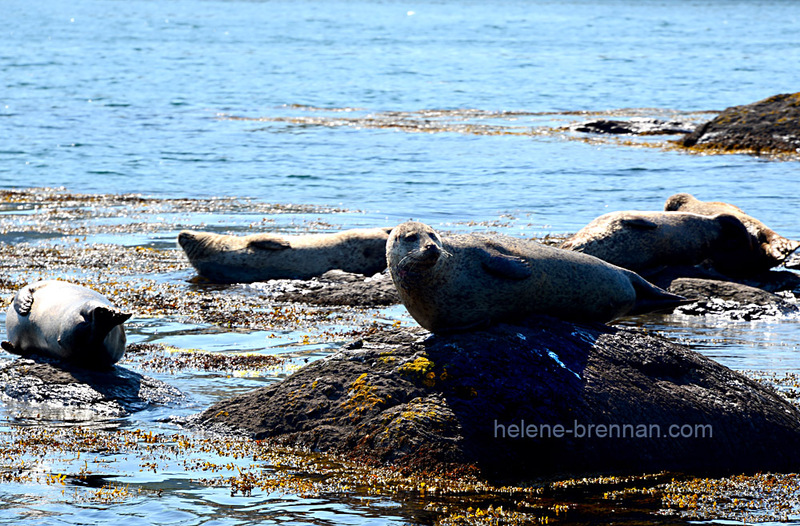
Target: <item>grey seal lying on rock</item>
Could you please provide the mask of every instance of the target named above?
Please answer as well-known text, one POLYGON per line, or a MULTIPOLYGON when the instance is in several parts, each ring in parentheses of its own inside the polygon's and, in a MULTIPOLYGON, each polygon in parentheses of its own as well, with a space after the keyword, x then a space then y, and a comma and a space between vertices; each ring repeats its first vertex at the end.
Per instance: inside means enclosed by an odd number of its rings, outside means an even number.
POLYGON ((393 280, 403 303, 414 319, 423 327, 433 332, 444 332, 474 329, 496 322, 512 322, 531 314, 544 314, 569 320, 608 321, 621 316, 672 308, 690 301, 652 285, 636 274, 588 255, 546 246, 535 242, 498 235, 462 235, 443 237, 428 225, 414 221, 404 223, 394 228, 387 243, 387 260, 393 280))
POLYGON ((560 245, 561 248, 592 255, 615 265, 643 274, 668 267, 697 265, 707 260, 718 270, 725 273, 739 274, 743 259, 756 252, 752 239, 743 223, 736 217, 730 214, 719 214, 708 216, 685 212, 638 211, 634 210, 607 213, 595 219, 560 245))
POLYGON ((330 234, 320 234, 297 236, 283 236, 267 233, 244 236, 238 236, 183 230, 177 238, 192 265, 200 275, 212 281, 222 283, 244 283, 277 279, 309 279, 334 269, 370 276, 386 269, 385 250, 390 228, 373 228, 369 229, 352 229, 330 234))
POLYGON ((27 285, 18 291, 7 312, 6 321, 7 341, 2 341, 2 348, 9 352, 21 355, 38 354, 64 360, 87 367, 100 369, 106 368, 120 360, 125 352, 126 338, 122 324, 130 318, 132 314, 122 312, 106 298, 97 292, 82 286, 62 281, 48 280, 27 285))

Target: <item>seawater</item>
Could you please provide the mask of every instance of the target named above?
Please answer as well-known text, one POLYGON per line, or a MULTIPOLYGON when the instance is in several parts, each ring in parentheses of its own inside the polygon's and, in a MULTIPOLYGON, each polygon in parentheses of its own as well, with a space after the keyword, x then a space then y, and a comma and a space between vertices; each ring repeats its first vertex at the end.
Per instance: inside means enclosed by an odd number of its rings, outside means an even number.
MULTIPOLYGON (((741 156, 696 156, 663 149, 579 141, 571 132, 536 134, 584 118, 577 112, 648 113, 710 119, 708 112, 798 89, 800 3, 789 0, 562 1, 344 1, 78 0, 74 2, 4 0, 0 33, 0 188, 60 186, 77 193, 135 193, 164 197, 242 196, 266 202, 325 205, 347 210, 323 218, 332 229, 393 224, 413 217, 452 232, 490 230, 521 236, 571 233, 604 212, 626 209, 660 209, 668 195, 684 190, 702 199, 733 202, 788 237, 800 238, 797 210, 800 181, 799 164, 741 156), (455 131, 413 133, 400 128, 332 125, 336 118, 404 112, 421 118, 430 110, 449 110, 457 121, 473 110, 498 113, 496 124, 532 133, 485 135, 455 131)), ((65 504, 46 489, 29 500, 29 488, 0 485, 0 523, 23 519, 79 524, 119 521, 230 525, 240 521, 367 524, 415 522, 389 501, 380 513, 343 498, 266 500, 254 503, 248 512, 230 512, 241 504, 216 491, 192 486, 176 474, 159 481, 172 490, 163 498, 99 507, 65 504)), ((734 368, 781 372, 797 371, 800 330, 795 319, 742 322, 673 319, 651 325, 734 368)), ((263 335, 209 333, 158 320, 134 326, 132 341, 154 339, 206 349, 258 347, 263 335)), ((224 380, 188 375, 180 378, 181 388, 198 393, 197 406, 259 384, 265 380, 224 380)), ((235 214, 186 217, 187 224, 211 224, 215 229, 243 232, 254 218, 235 214)), ((111 242, 164 246, 169 240, 145 233, 111 242)), ((130 425, 153 425, 162 414, 137 416, 130 425)))

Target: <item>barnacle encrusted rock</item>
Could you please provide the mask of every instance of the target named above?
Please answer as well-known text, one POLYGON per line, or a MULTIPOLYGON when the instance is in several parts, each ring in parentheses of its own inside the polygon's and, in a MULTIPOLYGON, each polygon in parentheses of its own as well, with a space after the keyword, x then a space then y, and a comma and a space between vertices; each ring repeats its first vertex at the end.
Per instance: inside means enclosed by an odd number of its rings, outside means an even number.
POLYGON ((776 95, 751 104, 731 107, 725 110, 712 120, 703 124, 676 142, 681 146, 710 153, 740 152, 758 154, 800 154, 800 93, 776 95))
POLYGON ((582 476, 599 473, 635 473, 674 470, 691 473, 791 470, 800 468, 800 412, 777 393, 685 347, 640 331, 597 324, 578 324, 541 316, 519 326, 501 324, 485 330, 438 337, 414 327, 375 334, 352 343, 331 357, 310 364, 282 382, 218 403, 193 419, 193 423, 204 428, 239 432, 257 438, 333 453, 371 464, 390 464, 402 470, 457 473, 476 472, 489 479, 519 481, 545 476, 582 476))

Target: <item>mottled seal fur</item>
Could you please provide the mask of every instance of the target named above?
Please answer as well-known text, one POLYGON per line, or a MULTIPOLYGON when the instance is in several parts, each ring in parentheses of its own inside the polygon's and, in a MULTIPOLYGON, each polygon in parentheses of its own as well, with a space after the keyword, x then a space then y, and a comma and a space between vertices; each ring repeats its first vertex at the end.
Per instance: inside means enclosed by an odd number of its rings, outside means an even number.
POLYGON ((23 355, 36 354, 64 360, 86 367, 101 369, 106 368, 120 360, 125 352, 126 338, 122 324, 130 318, 132 314, 122 312, 100 294, 88 288, 62 281, 48 280, 27 285, 18 291, 7 312, 6 321, 7 341, 2 342, 2 348, 12 353, 23 355))
POLYGON ((753 253, 752 241, 745 227, 739 219, 729 214, 719 214, 712 216, 680 212, 621 211, 608 213, 597 218, 561 244, 560 248, 592 255, 615 265, 646 275, 666 267, 693 266, 708 260, 718 270, 725 273, 738 274, 740 257, 753 253))
POLYGON ((740 261, 740 266, 748 269, 754 273, 772 268, 785 262, 788 256, 797 250, 800 246, 800 242, 783 237, 757 219, 747 214, 735 205, 722 202, 707 202, 699 200, 687 193, 679 193, 669 197, 666 201, 664 209, 668 211, 689 212, 709 216, 722 213, 734 215, 744 224, 754 241, 755 249, 746 260, 740 261))
POLYGON ((390 228, 373 228, 345 230, 337 233, 296 236, 283 236, 266 233, 243 236, 224 235, 205 232, 181 231, 177 239, 192 265, 203 278, 220 283, 244 283, 277 279, 309 279, 334 269, 370 276, 386 269, 385 250, 390 228))
POLYGON ((451 332, 478 328, 497 322, 512 322, 533 314, 544 314, 570 320, 600 321, 605 322, 621 316, 671 308, 689 302, 685 298, 671 294, 649 283, 635 273, 612 265, 591 256, 501 235, 482 235, 472 234, 443 237, 428 225, 414 221, 395 226, 387 244, 387 259, 392 277, 402 302, 415 320, 423 327, 433 332, 451 332))

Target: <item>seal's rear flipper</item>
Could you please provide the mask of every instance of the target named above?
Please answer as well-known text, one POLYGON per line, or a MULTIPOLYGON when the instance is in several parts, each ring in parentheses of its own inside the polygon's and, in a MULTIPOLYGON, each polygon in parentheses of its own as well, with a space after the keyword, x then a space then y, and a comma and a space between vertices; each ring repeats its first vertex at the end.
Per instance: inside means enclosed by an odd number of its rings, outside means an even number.
POLYGON ((35 287, 28 285, 18 291, 14 299, 13 306, 18 315, 24 317, 29 315, 33 306, 35 287))
POLYGON ((92 316, 94 322, 97 330, 105 330, 109 331, 114 327, 123 323, 129 319, 132 315, 132 313, 126 313, 117 309, 101 306, 94 308, 92 316))
POLYGON ((689 298, 671 293, 650 283, 635 273, 630 273, 631 282, 636 292, 636 301, 634 305, 627 315, 634 315, 652 312, 670 311, 679 306, 693 303, 698 300, 689 298))
POLYGON ((790 254, 785 258, 784 263, 785 268, 790 269, 800 270, 800 250, 796 250, 790 254))

